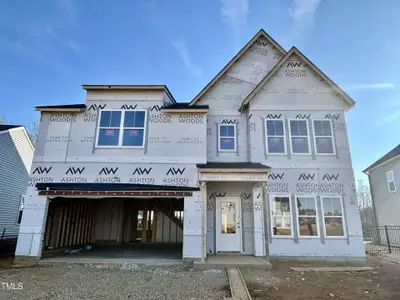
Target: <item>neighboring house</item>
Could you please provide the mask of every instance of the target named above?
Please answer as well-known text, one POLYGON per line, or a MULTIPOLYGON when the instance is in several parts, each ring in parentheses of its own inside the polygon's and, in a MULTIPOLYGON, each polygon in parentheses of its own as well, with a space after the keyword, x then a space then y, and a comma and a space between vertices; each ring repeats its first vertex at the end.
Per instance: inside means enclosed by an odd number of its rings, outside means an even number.
POLYGON ((7 125, 0 125, 0 239, 16 239, 19 231, 19 226, 22 216, 22 212, 23 204, 22 197, 26 192, 34 151, 33 146, 27 133, 23 126, 7 125))
POLYGON ((20 235, 16 255, 17 263, 33 263, 48 250, 86 243, 124 245, 139 240, 143 243, 183 243, 179 257, 185 260, 203 259, 218 252, 235 252, 249 255, 279 258, 365 260, 365 254, 346 125, 345 113, 355 105, 354 101, 294 47, 287 52, 261 29, 242 49, 190 103, 176 103, 166 86, 110 85, 84 85, 86 100, 85 104, 36 107, 41 113, 38 140, 27 195, 29 211, 25 211, 22 224, 24 234, 20 235))
POLYGON ((363 171, 368 175, 372 198, 373 205, 377 226, 392 225, 400 225, 400 187, 399 183, 400 177, 400 144, 393 149, 371 165, 363 171))

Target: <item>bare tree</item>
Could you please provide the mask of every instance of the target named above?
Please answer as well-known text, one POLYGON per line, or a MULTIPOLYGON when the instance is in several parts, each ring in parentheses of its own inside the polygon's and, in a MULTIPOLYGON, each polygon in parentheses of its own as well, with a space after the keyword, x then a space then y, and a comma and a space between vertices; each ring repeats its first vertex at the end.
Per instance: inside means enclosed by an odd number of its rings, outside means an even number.
POLYGON ((367 226, 371 227, 372 226, 376 226, 374 209, 373 208, 372 199, 370 191, 369 186, 365 184, 363 180, 359 180, 357 184, 357 193, 358 203, 360 211, 360 215, 362 224, 363 227, 367 226))
POLYGON ((5 117, 4 116, 0 116, 0 125, 5 125, 6 123, 5 117))
POLYGON ((37 141, 39 125, 39 120, 35 120, 33 121, 32 121, 31 125, 27 127, 27 131, 28 135, 30 138, 33 145, 35 145, 36 141, 37 141))

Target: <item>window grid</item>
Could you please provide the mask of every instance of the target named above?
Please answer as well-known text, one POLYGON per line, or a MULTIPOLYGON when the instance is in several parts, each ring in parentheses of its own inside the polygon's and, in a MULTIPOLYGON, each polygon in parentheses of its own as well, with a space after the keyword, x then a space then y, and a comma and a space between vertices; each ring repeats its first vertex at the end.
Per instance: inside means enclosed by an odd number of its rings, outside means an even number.
POLYGON ((265 120, 266 144, 266 152, 273 155, 276 154, 285 154, 287 153, 286 146, 285 124, 284 120, 271 119, 267 119, 265 120), (273 152, 269 150, 269 146, 270 146, 269 142, 269 138, 277 138, 282 139, 283 147, 283 152, 273 152), (274 122, 274 127, 275 131, 274 134, 269 134, 268 125, 269 122, 271 125, 271 122, 274 122), (279 122, 282 124, 282 134, 277 134, 276 131, 276 123, 280 123, 279 122))
POLYGON ((334 139, 333 134, 333 129, 332 122, 331 120, 323 119, 313 119, 314 139, 314 149, 316 154, 321 155, 335 155, 336 150, 335 149, 334 139), (324 139, 322 138, 327 139, 325 138, 330 138, 331 143, 332 147, 332 152, 318 152, 317 141, 319 139, 324 139), (330 129, 330 133, 329 135, 321 134, 323 135, 318 135, 316 132, 316 122, 328 122, 329 124, 330 129))
POLYGON ((392 192, 396 192, 396 187, 395 183, 394 174, 393 170, 391 170, 386 173, 388 186, 389 192, 394 193, 392 192))
POLYGON ((322 202, 323 224, 325 238, 346 238, 346 233, 345 226, 346 226, 343 214, 344 214, 343 205, 343 200, 341 196, 325 196, 321 197, 322 202), (334 219, 340 219, 341 221, 341 225, 343 233, 342 235, 328 235, 327 231, 326 220, 332 220, 334 219), (330 207, 333 212, 334 210, 333 201, 339 201, 340 205, 341 213, 341 215, 331 214, 333 215, 328 215, 326 214, 325 199, 330 199, 330 207))
POLYGON ((291 153, 297 155, 308 155, 311 153, 310 150, 310 143, 309 132, 308 121, 306 120, 291 119, 290 121, 289 119, 289 129, 290 141, 291 153), (294 151, 293 143, 293 139, 297 139, 295 138, 301 138, 306 139, 307 152, 299 152, 294 151), (296 134, 292 134, 292 129, 294 122, 303 123, 306 125, 306 135, 296 134))
MULTIPOLYGON (((320 234, 319 229, 318 210, 317 205, 317 200, 315 196, 306 195, 302 195, 300 196, 296 196, 296 207, 297 223, 298 227, 297 230, 299 238, 319 238, 320 234), (316 235, 302 235, 301 232, 300 218, 307 219, 315 219, 315 227, 316 235), (299 199, 305 199, 312 200, 314 205, 315 214, 301 214, 299 208, 299 199)), ((313 231, 312 226, 307 226, 309 231, 313 231)), ((309 207, 307 202, 306 203, 306 211, 309 207)), ((311 225, 314 223, 310 223, 306 225, 311 225)), ((309 220, 304 220, 307 221, 309 220)))
POLYGON ((98 131, 96 137, 96 147, 99 148, 143 148, 145 143, 146 136, 147 116, 147 111, 143 109, 138 109, 132 110, 127 111, 121 110, 99 110, 98 131), (124 129, 130 130, 131 129, 138 129, 143 130, 143 134, 142 145, 134 146, 123 146, 124 129), (99 138, 101 129, 111 129, 118 130, 118 145, 99 145, 99 138), (125 127, 125 114, 130 112, 144 112, 144 122, 143 127, 125 127), (103 112, 121 112, 120 125, 119 127, 114 126, 110 127, 101 126, 101 118, 103 112))
POLYGON ((236 124, 218 124, 218 151, 221 152, 236 152, 237 146, 237 140, 236 142, 237 135, 237 131, 236 124), (224 149, 221 147, 221 143, 222 139, 231 140, 233 141, 233 148, 224 149), (233 128, 233 134, 231 135, 221 135, 221 128, 225 128, 223 127, 229 128, 233 128))
MULTIPOLYGON (((272 237, 277 238, 294 238, 293 231, 293 224, 291 199, 291 195, 270 195, 271 218, 271 231, 272 237), (279 227, 276 226, 275 221, 276 219, 280 219, 280 223, 284 225, 278 228, 284 229, 289 228, 290 232, 290 235, 279 234, 275 234, 274 231, 279 227), (278 213, 277 204, 278 199, 280 200, 279 205, 282 209, 282 199, 288 199, 288 206, 289 212, 284 212, 278 213), (290 225, 286 227, 285 225, 290 225)), ((278 232, 278 230, 275 231, 278 232)))

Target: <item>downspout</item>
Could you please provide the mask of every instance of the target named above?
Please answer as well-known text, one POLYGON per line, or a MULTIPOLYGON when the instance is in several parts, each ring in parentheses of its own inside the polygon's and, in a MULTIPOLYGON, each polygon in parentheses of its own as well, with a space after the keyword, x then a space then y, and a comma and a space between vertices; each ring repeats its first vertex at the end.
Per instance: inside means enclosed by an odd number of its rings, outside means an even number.
POLYGON ((206 199, 206 194, 205 196, 206 191, 205 186, 206 188, 206 183, 205 181, 201 181, 201 192, 202 212, 202 216, 201 214, 202 220, 201 222, 202 226, 202 231, 201 250, 201 263, 205 263, 205 237, 206 239, 205 230, 205 219, 206 199))

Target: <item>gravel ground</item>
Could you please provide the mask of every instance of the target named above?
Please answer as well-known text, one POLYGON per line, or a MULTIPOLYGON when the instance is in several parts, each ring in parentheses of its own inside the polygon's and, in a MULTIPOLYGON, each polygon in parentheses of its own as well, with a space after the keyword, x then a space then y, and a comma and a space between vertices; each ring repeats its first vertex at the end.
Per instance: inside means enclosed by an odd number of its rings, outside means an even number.
POLYGON ((221 299, 225 296, 229 296, 229 284, 225 270, 210 270, 204 271, 194 270, 184 265, 154 267, 133 264, 115 265, 65 265, 42 266, 35 268, 9 269, 0 269, 0 299, 33 299, 37 300, 58 299, 71 299, 75 300, 86 299, 189 299, 221 299), (23 288, 19 289, 22 283, 23 288))
POLYGON ((376 300, 400 300, 400 265, 391 263, 372 257, 368 257, 367 265, 378 267, 372 271, 356 272, 295 272, 290 270, 290 267, 301 266, 332 266, 341 264, 333 264, 313 262, 303 263, 290 261, 274 262, 273 267, 271 271, 240 269, 253 300, 265 299, 274 300, 321 300, 326 299, 359 300, 363 299, 376 300))

